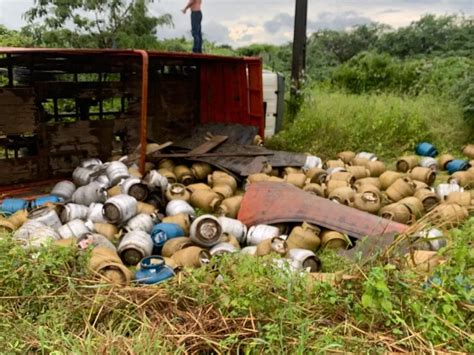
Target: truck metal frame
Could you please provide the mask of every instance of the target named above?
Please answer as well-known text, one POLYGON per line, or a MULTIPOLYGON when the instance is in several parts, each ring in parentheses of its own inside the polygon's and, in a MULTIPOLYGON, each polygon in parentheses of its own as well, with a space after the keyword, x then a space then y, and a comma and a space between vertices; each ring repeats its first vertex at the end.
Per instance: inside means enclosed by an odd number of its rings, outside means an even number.
POLYGON ((29 48, 0 48, 0 194, 5 196, 21 184, 29 183, 37 186, 48 180, 68 177, 81 160, 88 157, 107 159, 111 156, 129 154, 141 143, 140 168, 144 169, 146 142, 151 141, 162 142, 189 135, 198 124, 229 123, 257 126, 262 137, 264 133, 264 117, 262 79, 262 61, 258 58, 214 56, 210 55, 136 50, 55 49, 29 48))

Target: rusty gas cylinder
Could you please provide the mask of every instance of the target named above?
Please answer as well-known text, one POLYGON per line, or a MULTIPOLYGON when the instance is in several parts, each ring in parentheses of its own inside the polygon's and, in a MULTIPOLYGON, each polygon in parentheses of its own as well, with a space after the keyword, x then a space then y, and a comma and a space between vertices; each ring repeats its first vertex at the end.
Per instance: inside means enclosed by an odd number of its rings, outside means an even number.
POLYGON ((293 228, 291 232, 286 241, 289 249, 296 249, 294 248, 305 249, 315 251, 320 247, 321 241, 319 237, 320 229, 316 226, 305 222, 301 226, 297 226, 293 228))
POLYGON ((161 159, 158 164, 158 168, 161 169, 166 169, 170 171, 173 171, 175 166, 175 164, 173 160, 166 158, 165 159, 161 159))
POLYGON ((194 174, 193 176, 192 170, 185 165, 178 165, 176 166, 175 166, 173 171, 177 178, 178 182, 186 186, 191 184, 194 183, 195 179, 194 174))
POLYGON ((327 230, 322 232, 320 236, 322 245, 320 245, 324 248, 335 249, 346 249, 350 246, 350 242, 349 238, 345 235, 341 233, 334 231, 327 230))
POLYGON ((199 162, 197 162, 192 164, 191 169, 192 172, 196 179, 196 180, 201 181, 206 181, 208 174, 209 176, 212 172, 212 168, 210 164, 199 162))
POLYGON ((462 149, 463 154, 469 158, 470 159, 474 159, 474 144, 469 144, 465 146, 462 149))
POLYGON ((169 184, 173 184, 177 183, 177 178, 173 171, 168 169, 162 168, 160 169, 158 169, 158 173, 166 178, 169 184))
POLYGON ((170 239, 165 242, 162 248, 161 256, 171 258, 177 251, 193 246, 193 244, 190 238, 186 237, 182 236, 184 237, 179 237, 170 239))
POLYGON ((449 154, 443 154, 438 157, 439 167, 442 170, 446 170, 446 166, 450 161, 455 160, 455 157, 453 155, 449 154))
POLYGON ((331 200, 340 204, 343 204, 349 206, 353 206, 355 194, 355 191, 350 187, 344 186, 346 187, 340 187, 336 189, 335 189, 329 194, 328 198, 331 200))
POLYGON ((398 159, 396 163, 396 167, 398 172, 400 172, 405 173, 414 168, 418 166, 419 162, 419 157, 415 155, 411 155, 413 156, 405 156, 398 159))
POLYGON ((386 167, 384 163, 380 161, 376 160, 378 161, 371 161, 367 162, 365 166, 369 171, 370 173, 370 177, 378 177, 383 174, 386 170, 386 167))
POLYGON ((183 200, 189 202, 191 198, 191 195, 184 185, 177 183, 168 186, 168 188, 165 194, 166 197, 168 201, 175 200, 175 199, 179 200, 183 200))
POLYGON ((342 172, 337 172, 332 174, 328 176, 328 180, 335 180, 344 181, 352 185, 355 183, 356 179, 350 172, 344 172, 340 171, 342 172))
POLYGON ((271 177, 267 174, 263 173, 259 173, 255 174, 252 174, 247 177, 247 184, 250 184, 260 182, 264 182, 269 180, 270 178, 271 177))
POLYGON ((210 186, 214 186, 220 184, 225 184, 230 186, 234 192, 237 190, 237 183, 236 179, 232 176, 224 172, 220 171, 215 171, 210 175, 208 175, 208 183, 210 186))
POLYGON ((205 212, 211 212, 215 211, 220 204, 222 200, 222 196, 214 191, 210 190, 199 190, 194 192, 191 196, 190 200, 190 204, 195 208, 200 209, 205 212))
POLYGON ((187 236, 188 232, 189 233, 191 221, 189 215, 184 213, 183 213, 172 216, 169 216, 162 218, 162 223, 167 223, 176 224, 181 227, 181 228, 187 236))
POLYGON ((171 257, 176 263, 180 267, 200 267, 204 265, 208 264, 211 258, 211 254, 206 250, 196 246, 192 246, 179 250, 171 257))
POLYGON ((365 190, 364 192, 355 194, 354 201, 353 205, 356 209, 375 214, 380 210, 381 206, 381 199, 380 194, 374 191, 365 190))
POLYGON ((257 245, 256 256, 263 256, 268 255, 271 253, 275 253, 282 256, 286 255, 288 251, 288 246, 285 240, 279 237, 272 237, 274 238, 264 240, 257 245))
POLYGON ((336 180, 331 180, 327 182, 325 192, 327 197, 335 190, 342 187, 351 187, 351 186, 348 182, 344 181, 336 180))
POLYGON ((233 246, 236 250, 240 250, 241 247, 240 246, 239 240, 233 235, 228 233, 225 233, 223 232, 220 239, 219 238, 219 243, 227 243, 233 246))
POLYGON ((339 160, 329 160, 325 162, 323 167, 326 169, 331 168, 337 168, 335 167, 345 168, 345 164, 343 160, 337 159, 339 160))
POLYGON ((191 184, 186 187, 188 191, 190 191, 191 194, 198 190, 211 190, 211 187, 208 185, 204 183, 193 183, 195 184, 191 184))
POLYGON ((429 168, 421 167, 416 167, 409 171, 409 176, 414 180, 420 181, 430 186, 433 184, 436 178, 436 172, 429 168))
POLYGON ((474 201, 473 200, 471 194, 471 192, 467 191, 463 191, 465 192, 453 192, 448 195, 446 199, 446 203, 453 203, 466 207, 472 206, 474 201))
POLYGON ((345 151, 337 153, 337 157, 341 160, 346 164, 348 164, 354 159, 356 155, 354 152, 350 151, 345 151))
POLYGON ((474 187, 474 174, 469 171, 459 171, 454 173, 448 178, 448 182, 454 182, 458 184, 460 186, 464 188, 469 188, 474 187))
POLYGON ((137 213, 141 213, 152 214, 156 212, 157 210, 156 206, 153 205, 148 203, 141 202, 137 202, 137 213))
POLYGON ((349 166, 346 168, 348 172, 352 174, 356 180, 357 180, 369 177, 370 175, 370 171, 364 166, 349 166))
POLYGON ((127 269, 118 255, 116 251, 103 247, 97 247, 91 250, 91 255, 88 266, 90 271, 104 279, 112 284, 116 284, 124 286, 128 285, 131 281, 133 277, 133 273, 127 269))
POLYGON ((440 201, 440 200, 436 193, 432 191, 429 189, 419 189, 415 192, 414 196, 419 199, 422 203, 426 211, 431 211, 440 201))
POLYGON ((27 221, 28 217, 28 211, 26 210, 20 210, 16 212, 8 218, 8 222, 12 224, 13 225, 13 229, 17 229, 19 228, 27 221))
POLYGON ((394 182, 400 178, 404 177, 401 173, 393 171, 385 171, 379 178, 379 179, 381 186, 381 190, 387 190, 394 182))
POLYGON ((325 193, 324 188, 320 185, 316 183, 308 183, 310 184, 306 184, 303 188, 303 191, 305 191, 317 196, 324 197, 325 197, 325 193))
POLYGON ((359 188, 366 185, 373 186, 381 190, 381 183, 379 179, 380 178, 372 177, 366 177, 368 178, 364 178, 357 180, 354 184, 355 188, 359 188))
POLYGON ((110 241, 114 241, 119 233, 118 227, 114 225, 109 223, 93 223, 91 230, 92 228, 95 232, 104 236, 110 241))
POLYGON ((224 216, 232 218, 236 218, 240 209, 240 206, 242 202, 243 198, 243 196, 235 196, 222 200, 218 207, 216 209, 216 214, 222 216, 224 216))
POLYGON ((408 224, 413 221, 411 212, 407 206, 403 204, 396 202, 383 207, 380 209, 379 214, 382 217, 399 223, 408 224))
POLYGON ((469 217, 469 213, 466 208, 455 203, 444 203, 437 206, 428 217, 433 225, 440 225, 446 227, 456 227, 469 217))
POLYGON ((396 202, 406 197, 413 196, 415 192, 415 186, 410 178, 400 178, 395 181, 386 191, 386 193, 390 200, 396 202))
POLYGON ((315 168, 309 169, 306 173, 307 178, 310 179, 310 182, 313 183, 321 184, 325 182, 327 178, 327 173, 324 169, 315 167, 317 168, 315 168))
POLYGON ((421 200, 414 196, 410 196, 403 199, 398 202, 407 206, 413 216, 417 219, 421 218, 425 212, 425 209, 423 204, 421 200))
POLYGON ((304 187, 305 182, 307 178, 305 174, 301 173, 290 173, 285 176, 285 181, 290 184, 300 189, 304 187))
POLYGON ((231 186, 224 184, 218 184, 213 186, 212 191, 216 192, 223 199, 229 198, 233 196, 234 192, 231 187, 231 186))

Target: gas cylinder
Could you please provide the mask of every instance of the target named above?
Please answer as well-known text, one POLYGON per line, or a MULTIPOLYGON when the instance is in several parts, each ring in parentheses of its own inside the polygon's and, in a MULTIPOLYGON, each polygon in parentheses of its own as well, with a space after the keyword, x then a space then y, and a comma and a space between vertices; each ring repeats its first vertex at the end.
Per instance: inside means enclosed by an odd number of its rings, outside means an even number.
POLYGON ((397 170, 397 171, 405 173, 414 168, 418 166, 419 162, 419 160, 418 156, 405 156, 398 159, 396 164, 397 170))
POLYGON ((470 159, 474 159, 474 144, 469 144, 465 146, 462 149, 463 154, 469 158, 470 159))
POLYGON ((221 255, 235 253, 239 251, 239 248, 236 248, 235 245, 228 243, 224 242, 220 242, 214 246, 210 249, 210 252, 211 256, 221 255))
POLYGON ((217 244, 219 240, 222 235, 222 227, 218 219, 211 215, 203 215, 194 220, 190 228, 190 237, 193 243, 202 247, 209 248, 217 244))
POLYGON ((360 189, 360 188, 367 185, 370 186, 377 188, 380 191, 382 186, 380 181, 379 178, 373 177, 366 177, 368 178, 364 178, 357 180, 354 184, 354 185, 357 189, 358 192, 362 192, 358 190, 360 189))
POLYGON ((227 198, 221 202, 219 206, 216 210, 216 214, 220 216, 224 216, 232 218, 236 218, 238 213, 239 213, 240 207, 242 203, 243 197, 241 196, 232 196, 234 197, 227 198))
POLYGON ((184 249, 188 247, 193 246, 191 239, 188 237, 177 237, 170 239, 166 240, 162 247, 162 248, 161 252, 162 256, 170 258, 178 251, 184 249))
POLYGON ((157 212, 157 207, 151 204, 142 202, 137 202, 137 213, 153 214, 157 212))
POLYGON ((167 204, 166 209, 166 215, 169 216, 174 216, 180 214, 186 214, 193 217, 195 216, 195 211, 193 207, 187 202, 183 200, 172 200, 167 204))
POLYGON ((61 238, 63 239, 76 238, 76 239, 81 237, 86 234, 91 232, 91 231, 86 225, 84 221, 80 220, 74 220, 70 222, 60 227, 59 227, 57 231, 61 238))
POLYGON ((413 196, 415 192, 415 186, 411 179, 407 178, 399 178, 391 185, 389 187, 386 191, 386 195, 388 196, 390 200, 396 202, 406 197, 413 196))
POLYGON ((298 270, 307 270, 312 273, 320 271, 321 267, 321 262, 319 258, 310 250, 294 248, 290 248, 288 252, 287 257, 292 260, 292 265, 298 270))
POLYGON ((15 213, 18 211, 27 209, 29 205, 27 201, 23 199, 11 198, 7 198, 2 201, 0 207, 1 212, 8 215, 15 213))
POLYGON ((429 221, 435 225, 440 225, 454 227, 458 226, 461 223, 468 218, 469 214, 468 210, 466 208, 455 203, 444 203, 437 206, 432 212, 429 216, 429 221))
POLYGON ((13 225, 13 229, 17 229, 21 227, 27 220, 28 218, 28 214, 27 210, 19 210, 13 214, 8 218, 8 222, 12 224, 13 225))
POLYGON ((135 274, 136 283, 137 282, 141 284, 152 285, 161 283, 175 276, 175 273, 173 268, 166 265, 165 261, 162 257, 158 256, 151 256, 144 259, 140 262, 140 267, 135 274))
POLYGON ((321 185, 314 183, 308 183, 310 184, 306 184, 303 188, 303 191, 305 191, 317 196, 324 197, 325 197, 325 193, 324 189, 321 185))
POLYGON ((37 222, 40 222, 56 231, 62 226, 60 219, 55 210, 48 207, 44 206, 31 211, 28 215, 28 220, 33 220, 37 222))
POLYGON ((216 192, 223 199, 229 198, 233 196, 234 192, 230 186, 225 184, 218 184, 213 186, 212 191, 216 192))
POLYGON ((160 169, 158 169, 158 173, 162 176, 166 178, 169 184, 176 184, 177 182, 177 178, 173 171, 168 169, 162 168, 160 169))
POLYGON ((223 216, 218 218, 218 219, 221 226, 223 234, 229 234, 235 236, 239 243, 244 244, 246 243, 246 239, 247 229, 246 225, 240 221, 236 219, 223 216))
POLYGON ((147 199, 149 192, 147 185, 143 183, 140 179, 134 177, 123 180, 120 185, 121 190, 121 194, 132 196, 134 198, 138 201, 144 201, 147 199))
POLYGON ((460 186, 464 188, 469 188, 474 187, 474 174, 468 171, 459 171, 454 173, 448 178, 448 182, 451 183, 451 182, 456 183, 460 186))
POLYGON ((116 161, 115 162, 111 162, 107 167, 105 172, 109 179, 112 186, 116 185, 121 181, 130 177, 127 166, 124 163, 116 161))
POLYGON ((401 173, 393 171, 385 171, 379 178, 379 179, 381 186, 381 190, 387 190, 389 186, 393 184, 398 179, 404 177, 401 173))
POLYGON ((75 184, 70 181, 66 180, 64 181, 58 182, 53 188, 51 191, 51 195, 57 196, 63 199, 64 200, 70 200, 76 188, 75 184))
POLYGON ((345 162, 339 159, 337 160, 329 160, 325 162, 323 167, 326 169, 331 168, 337 168, 335 167, 345 168, 345 162))
POLYGON ((339 152, 336 156, 346 164, 350 163, 355 157, 356 155, 354 152, 350 151, 342 151, 344 152, 339 152))
POLYGON ((162 249, 165 244, 169 241, 173 239, 183 237, 185 234, 184 230, 178 225, 173 223, 159 223, 152 228, 151 234, 151 238, 153 242, 154 247, 153 248, 153 253, 158 254, 162 253, 162 249))
POLYGON ((464 171, 469 169, 470 168, 469 161, 465 160, 456 159, 451 161, 446 164, 446 169, 448 170, 449 174, 452 174, 459 171, 464 171))
POLYGON ((409 171, 409 175, 413 180, 417 180, 423 182, 428 185, 431 186, 434 182, 436 178, 436 172, 429 168, 421 167, 416 167, 409 171))
POLYGON ((257 256, 263 256, 268 255, 271 253, 275 253, 282 256, 286 255, 288 252, 288 246, 285 240, 279 237, 272 237, 274 238, 264 240, 260 242, 257 246, 256 253, 257 256))
POLYGON ((333 180, 344 181, 351 185, 353 185, 356 180, 354 176, 349 172, 337 172, 328 176, 328 180, 333 180))
POLYGON ((225 184, 230 186, 234 192, 237 190, 237 182, 235 178, 228 174, 224 172, 220 171, 214 171, 212 174, 208 175, 208 183, 210 186, 214 186, 220 184, 225 184))
MULTIPOLYGON (((114 241, 119 232, 118 228, 114 225, 109 223, 93 223, 92 228, 88 229, 93 229, 95 232, 104 236, 110 241, 114 241)), ((86 224, 89 223, 88 221, 86 224)))
POLYGON ((283 177, 289 174, 298 174, 302 173, 302 170, 299 168, 288 166, 283 169, 282 177, 283 175, 283 177))
POLYGON ((403 204, 408 207, 412 215, 415 219, 418 219, 422 217, 425 211, 424 205, 423 205, 422 201, 417 198, 413 196, 409 197, 407 197, 397 202, 403 204))
POLYGON ((208 175, 212 174, 212 168, 210 164, 199 162, 197 162, 192 164, 191 169, 192 172, 196 179, 196 180, 201 181, 205 181, 208 175))
POLYGON ((347 169, 348 172, 353 175, 356 180, 357 180, 369 177, 370 175, 370 171, 364 166, 348 166, 347 169))
POLYGON ((210 252, 206 250, 196 246, 191 246, 186 248, 179 250, 173 254, 172 259, 181 267, 200 267, 209 263, 211 257, 210 252))
POLYGON ((155 223, 156 223, 157 217, 153 215, 145 214, 137 214, 137 215, 128 220, 125 230, 128 232, 133 231, 137 231, 137 230, 146 232, 147 233, 151 233, 151 231, 155 223))
POLYGON ((321 238, 322 246, 323 248, 338 249, 347 249, 350 245, 351 244, 349 238, 345 235, 341 233, 334 231, 326 230, 321 233, 321 238))
POLYGON ((21 243, 23 247, 38 248, 52 241, 58 240, 61 238, 54 229, 46 225, 41 222, 34 220, 28 220, 17 230, 13 233, 13 238, 21 243))
POLYGON ((91 175, 95 172, 92 170, 87 168, 77 167, 73 172, 72 176, 74 184, 77 186, 82 186, 86 185, 93 180, 91 175))
POLYGON ((371 161, 367 162, 365 166, 369 171, 370 173, 370 177, 378 177, 383 174, 386 170, 386 167, 384 163, 380 161, 376 160, 378 161, 371 161))
POLYGON ((290 173, 292 174, 287 174, 284 179, 286 182, 300 189, 304 187, 305 182, 307 178, 305 174, 301 173, 296 174, 290 173))
POLYGON ((366 159, 370 161, 374 161, 378 160, 377 156, 375 154, 368 152, 360 152, 356 154, 356 158, 366 159))
POLYGON ((182 213, 173 216, 169 216, 165 217, 162 219, 162 223, 169 223, 178 225, 183 231, 184 235, 188 235, 190 230, 190 223, 191 225, 190 216, 187 214, 182 213))
POLYGON ((252 226, 248 231, 247 236, 247 245, 251 246, 255 246, 259 244, 264 240, 268 239, 272 239, 274 237, 278 237, 280 234, 280 229, 274 226, 266 225, 261 224, 261 225, 252 226))
POLYGON ((327 177, 327 173, 324 169, 318 168, 312 168, 306 172, 306 176, 310 179, 311 183, 314 183, 321 184, 325 182, 327 177))
POLYGON ((380 216, 384 218, 392 220, 399 223, 408 224, 413 221, 411 212, 407 206, 403 204, 397 202, 383 207, 379 212, 380 216))
POLYGON ((137 214, 137 203, 136 199, 128 195, 123 194, 108 199, 104 204, 103 209, 103 214, 108 221, 115 224, 118 223, 123 223, 127 221, 133 217, 137 214))
POLYGON ((340 187, 336 189, 335 189, 329 194, 328 198, 333 201, 338 202, 336 203, 343 204, 348 206, 352 206, 354 202, 355 192, 351 187, 340 187))
POLYGON ((99 203, 93 203, 89 206, 88 211, 88 213, 86 219, 95 223, 107 223, 107 221, 104 215, 103 214, 103 204, 99 203))
POLYGON ((438 169, 438 162, 435 158, 429 157, 425 157, 420 160, 420 166, 423 167, 428 168, 436 172, 438 169))
POLYGON ((369 161, 369 159, 358 157, 357 156, 347 165, 358 166, 365 166, 369 161))
POLYGON ((446 199, 446 203, 455 203, 461 206, 468 207, 474 204, 471 194, 468 190, 463 192, 453 192, 448 195, 446 199))
POLYGON ((363 184, 361 185, 357 185, 356 188, 356 192, 364 194, 362 193, 370 192, 374 194, 381 200, 382 194, 380 190, 377 186, 370 184, 363 184))
POLYGON ((133 273, 127 269, 118 255, 115 251, 108 248, 97 247, 91 250, 91 256, 89 260, 89 268, 94 274, 103 278, 110 283, 125 286, 129 284, 133 277, 133 273))
POLYGON ((435 146, 430 143, 427 142, 418 143, 415 150, 417 155, 428 157, 434 157, 439 154, 435 146))
POLYGON ((440 201, 439 197, 432 191, 428 189, 419 189, 415 192, 414 196, 421 201, 426 211, 431 211, 440 201))
POLYGON ((157 189, 162 192, 166 191, 169 182, 168 181, 167 177, 163 176, 159 172, 155 170, 151 170, 145 177, 144 182, 152 189, 157 189))
POLYGON ((439 166, 441 170, 446 170, 446 165, 450 162, 454 160, 455 158, 453 155, 449 154, 443 154, 438 157, 439 166))
POLYGON ((286 241, 289 249, 295 249, 295 248, 311 250, 312 251, 316 251, 319 247, 321 243, 319 236, 320 230, 318 227, 305 222, 302 226, 298 226, 293 228, 291 232, 286 241))
POLYGON ((444 200, 450 193, 455 192, 463 192, 464 190, 456 181, 452 181, 449 183, 444 183, 437 185, 436 189, 436 193, 440 199, 440 200, 444 200))
POLYGON ((198 190, 211 190, 211 187, 208 185, 204 183, 196 183, 194 184, 188 185, 186 188, 191 194, 198 190))
POLYGON ((158 164, 158 168, 161 169, 166 169, 172 171, 174 170, 175 164, 173 160, 166 158, 165 159, 161 159, 158 164))
POLYGON ((256 174, 252 174, 247 177, 247 184, 251 184, 252 183, 268 181, 270 178, 270 176, 266 174, 262 173, 258 173, 256 174))
POLYGON ((373 191, 366 190, 365 192, 355 194, 353 206, 357 209, 360 210, 375 214, 380 210, 381 206, 381 199, 380 195, 373 191))
POLYGON ((178 182, 186 186, 191 184, 194 183, 195 178, 190 168, 189 168, 185 165, 177 165, 179 166, 175 166, 173 171, 177 178, 178 182))
POLYGON ((345 187, 347 188, 351 188, 350 184, 349 183, 345 181, 335 180, 331 180, 327 182, 326 189, 325 191, 327 196, 330 196, 332 192, 339 188, 345 187))
POLYGON ((306 160, 302 168, 302 172, 306 172, 311 169, 316 167, 321 168, 322 168, 323 164, 322 160, 319 157, 311 155, 306 156, 306 160))
POLYGON ((236 237, 233 235, 228 233, 224 233, 224 231, 219 240, 219 244, 216 245, 218 245, 221 243, 226 243, 232 245, 236 250, 240 250, 240 244, 236 237))
POLYGON ((191 195, 190 202, 193 207, 201 210, 208 213, 215 211, 220 204, 222 200, 222 196, 214 191, 210 190, 198 190, 191 195))
POLYGON ((117 251, 126 265, 132 266, 133 265, 137 265, 144 257, 151 256, 153 249, 153 242, 149 234, 145 232, 141 231, 134 231, 126 233, 120 242, 117 251))
POLYGON ((175 200, 175 199, 182 200, 189 202, 190 200, 191 195, 184 185, 178 183, 174 183, 169 185, 167 190, 165 194, 168 201, 175 200))
POLYGON ((103 186, 98 182, 92 182, 84 186, 81 186, 73 193, 72 198, 72 202, 81 205, 88 206, 93 203, 103 203, 106 199, 107 195, 103 186))

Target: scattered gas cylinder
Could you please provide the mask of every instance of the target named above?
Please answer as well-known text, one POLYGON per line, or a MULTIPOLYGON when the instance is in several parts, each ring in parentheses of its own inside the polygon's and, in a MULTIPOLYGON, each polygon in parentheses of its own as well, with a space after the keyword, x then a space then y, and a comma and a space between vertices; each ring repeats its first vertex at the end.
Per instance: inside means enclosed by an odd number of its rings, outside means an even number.
POLYGON ((306 173, 307 178, 310 179, 310 182, 313 183, 321 184, 325 182, 327 178, 327 173, 325 169, 319 168, 315 168, 309 169, 306 173))
POLYGON ((294 248, 292 249, 290 248, 287 255, 293 262, 292 264, 296 269, 300 269, 307 270, 312 273, 321 271, 321 261, 311 250, 294 248))
POLYGON ((210 252, 211 256, 212 256, 235 253, 239 251, 239 249, 234 245, 230 243, 222 242, 220 242, 214 246, 210 249, 210 252))
POLYGON ((76 189, 76 187, 74 183, 70 181, 66 180, 64 181, 58 182, 53 188, 51 191, 51 195, 60 197, 61 199, 65 200, 69 200, 73 197, 72 196, 76 189))
POLYGON ((419 160, 418 156, 406 156, 398 159, 397 164, 396 162, 397 171, 404 173, 418 166, 419 162, 419 160))
POLYGON ((474 187, 474 174, 468 171, 460 171, 453 173, 448 179, 448 183, 456 183, 460 186, 464 188, 469 188, 474 187))
POLYGON ((430 157, 434 157, 438 155, 438 152, 435 146, 430 143, 426 142, 423 142, 416 145, 416 154, 421 156, 430 157))
POLYGON ((186 186, 191 184, 194 183, 195 179, 192 170, 185 165, 179 165, 174 167, 174 171, 173 171, 177 178, 178 182, 186 186))
POLYGON ((389 187, 386 191, 386 195, 388 196, 390 200, 396 202, 406 197, 413 196, 415 192, 415 184, 408 178, 399 178, 391 185, 389 187))
POLYGON ((370 161, 365 165, 366 169, 368 169, 370 173, 370 177, 378 177, 383 174, 386 170, 386 167, 384 163, 380 161, 376 160, 378 161, 370 161))
POLYGON ((356 156, 356 155, 354 152, 350 151, 345 151, 337 153, 337 157, 345 163, 345 164, 349 164, 356 156))
POLYGON ((167 204, 166 209, 166 215, 169 216, 175 216, 179 214, 186 214, 191 216, 195 216, 195 211, 193 207, 187 202, 183 200, 172 200, 167 204))
POLYGON ((472 198, 471 194, 468 190, 463 192, 453 192, 449 194, 446 198, 446 203, 453 203, 466 207, 470 206, 474 206, 474 202, 472 198))
POLYGON ((238 213, 240 209, 240 207, 243 197, 241 196, 234 196, 223 200, 216 209, 216 211, 215 211, 217 215, 224 216, 232 218, 236 218, 238 213))
POLYGON ((450 162, 456 159, 455 158, 453 155, 449 154, 443 154, 438 157, 439 166, 441 170, 446 170, 446 165, 450 162))
POLYGON ((474 159, 474 144, 468 144, 462 148, 462 153, 470 159, 474 159))
POLYGON ((379 213, 381 217, 401 223, 405 224, 409 224, 413 221, 411 212, 407 205, 395 202, 389 205, 385 206, 381 209, 379 213))
POLYGON ((161 256, 170 258, 178 251, 184 249, 188 247, 193 246, 193 244, 190 238, 188 237, 175 237, 177 238, 168 239, 163 245, 161 251, 161 256))
POLYGON ((95 275, 105 279, 108 282, 125 286, 129 284, 133 278, 132 272, 127 269, 116 252, 108 248, 97 247, 92 250, 90 259, 89 260, 89 268, 95 275))
POLYGON ((178 225, 183 231, 185 236, 186 235, 190 234, 189 233, 191 222, 190 216, 187 214, 182 213, 172 216, 163 217, 162 219, 162 223, 169 223, 178 225))
POLYGON ((194 220, 190 228, 190 237, 193 243, 202 247, 209 248, 217 244, 222 235, 223 230, 218 218, 211 215, 203 215, 194 220))
POLYGON ((191 246, 180 250, 173 254, 172 259, 181 267, 200 267, 204 265, 208 264, 211 258, 211 254, 206 250, 195 246, 191 246))
POLYGON ((138 283, 151 285, 152 284, 158 284, 167 280, 175 276, 174 270, 166 264, 164 259, 159 256, 151 256, 143 259, 140 263, 140 268, 135 274, 135 279, 138 283))
POLYGON ((323 248, 336 249, 347 249, 350 245, 351 244, 349 238, 345 235, 341 233, 333 231, 326 230, 321 233, 321 238, 322 246, 323 248))
POLYGON ((226 233, 235 236, 239 243, 246 244, 247 229, 246 225, 236 219, 223 216, 218 218, 220 224, 222 228, 222 234, 226 233))
POLYGON ((193 174, 198 181, 204 181, 206 180, 208 175, 212 174, 212 168, 209 164, 205 163, 197 162, 199 163, 193 163, 191 167, 192 174, 193 174))
POLYGON ((416 167, 409 171, 409 175, 411 179, 423 182, 428 185, 431 186, 434 182, 436 178, 436 172, 429 168, 425 167, 416 167))
POLYGON ((169 241, 175 238, 183 237, 185 234, 184 230, 178 225, 173 223, 159 223, 152 228, 151 233, 151 239, 153 243, 153 254, 160 254, 164 245, 169 241))
POLYGON ((282 256, 286 255, 288 252, 288 246, 285 240, 280 237, 272 237, 274 238, 264 240, 257 245, 256 254, 258 256, 263 256, 268 255, 271 253, 275 253, 282 256))
POLYGON ((428 168, 436 172, 438 170, 439 166, 438 162, 435 158, 429 157, 425 157, 420 160, 420 166, 423 167, 428 168))
POLYGON ((121 257, 126 266, 136 265, 144 258, 152 255, 153 247, 153 242, 149 235, 145 232, 141 231, 133 231, 124 235, 117 249, 117 251, 121 257))
POLYGON ((343 204, 348 206, 352 206, 354 203, 355 191, 350 187, 344 186, 346 187, 340 187, 335 189, 329 194, 328 198, 331 200, 340 204, 343 204))
POLYGON ((103 206, 103 214, 108 221, 112 223, 123 223, 127 221, 137 214, 137 200, 131 196, 123 194, 116 196, 111 198, 106 201, 103 206))
POLYGON ((317 227, 308 223, 303 223, 303 226, 298 226, 293 228, 286 241, 289 249, 305 249, 315 251, 320 247, 321 241, 319 237, 320 229, 317 227))
POLYGON ((267 225, 261 225, 253 226, 248 230, 247 239, 247 245, 252 246, 256 246, 264 240, 271 239, 280 235, 280 231, 278 227, 267 225))
POLYGON ((419 189, 415 192, 414 196, 421 201, 423 205, 425 210, 429 212, 430 211, 440 202, 440 199, 437 194, 432 191, 428 189, 419 189))
POLYGON ((147 199, 149 191, 148 187, 141 180, 137 178, 132 177, 122 181, 120 185, 121 190, 121 194, 128 195, 134 197, 138 201, 144 201, 147 199))
POLYGON ((40 207, 28 213, 28 220, 33 220, 37 222, 40 222, 56 231, 62 226, 60 218, 55 210, 48 207, 40 207))
POLYGON ((468 170, 470 167, 469 161, 456 159, 451 161, 446 164, 446 170, 448 170, 449 174, 452 174, 456 172, 468 170))
POLYGON ((171 183, 168 187, 165 194, 168 201, 175 200, 175 199, 179 200, 183 200, 189 202, 191 197, 191 195, 184 185, 176 183, 171 183))

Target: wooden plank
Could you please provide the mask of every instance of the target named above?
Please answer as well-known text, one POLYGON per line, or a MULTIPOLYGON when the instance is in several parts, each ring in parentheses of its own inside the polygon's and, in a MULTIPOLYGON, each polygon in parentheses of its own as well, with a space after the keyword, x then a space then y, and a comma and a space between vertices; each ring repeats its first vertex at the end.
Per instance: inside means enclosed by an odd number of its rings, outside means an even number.
POLYGON ((9 185, 34 180, 38 178, 39 162, 37 157, 27 157, 29 158, 8 159, 4 159, 0 160, 0 186, 9 185))
POLYGON ((220 145, 225 142, 228 138, 228 136, 213 135, 210 140, 192 150, 187 154, 190 156, 194 156, 201 155, 207 153, 220 145))

